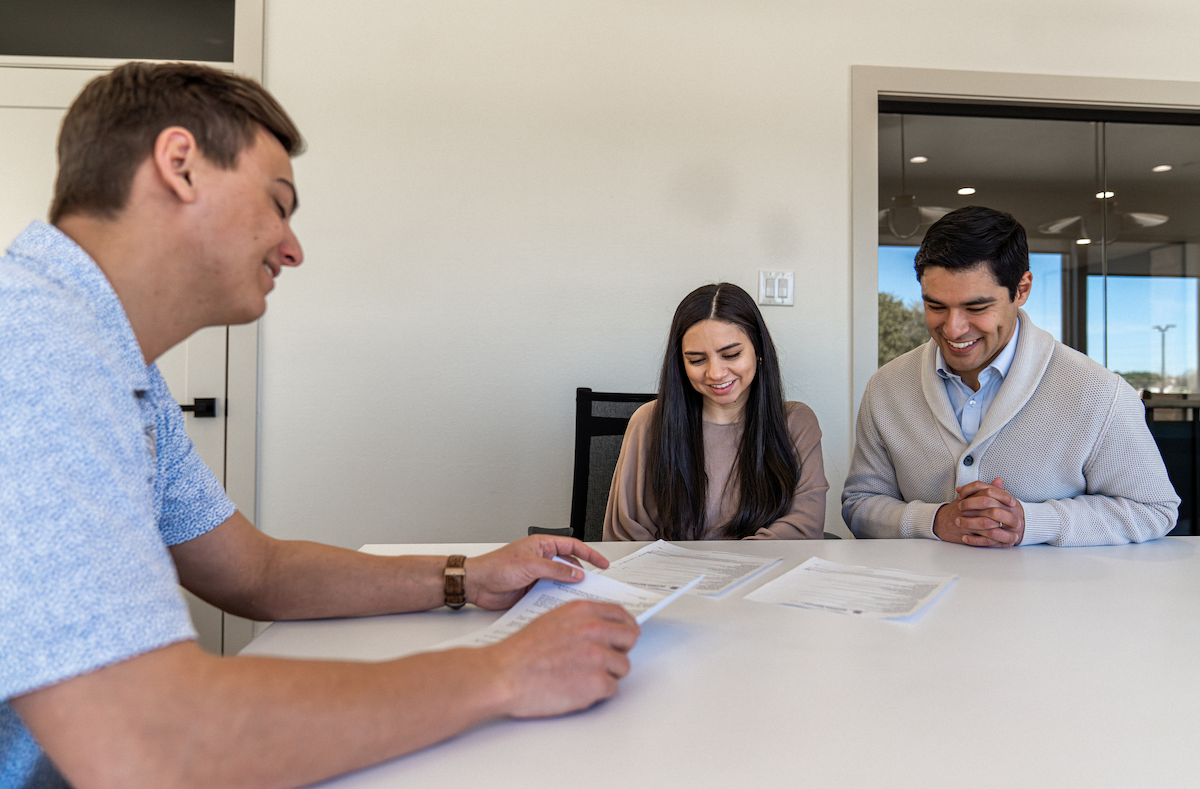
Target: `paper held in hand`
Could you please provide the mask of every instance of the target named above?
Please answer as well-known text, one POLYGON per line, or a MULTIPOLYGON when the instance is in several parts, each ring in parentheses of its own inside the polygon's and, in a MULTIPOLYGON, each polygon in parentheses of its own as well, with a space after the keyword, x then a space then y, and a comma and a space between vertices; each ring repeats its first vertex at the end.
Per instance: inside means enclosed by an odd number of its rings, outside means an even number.
POLYGON ((915 614, 955 580, 956 576, 925 576, 901 570, 844 565, 813 557, 792 570, 745 596, 745 600, 801 607, 881 619, 901 619, 915 614))
POLYGON ((695 587, 694 593, 713 596, 721 594, 780 561, 781 557, 759 557, 733 553, 681 548, 661 539, 629 555, 613 561, 603 575, 635 586, 662 591, 673 591, 688 583, 700 573, 705 579, 695 587))
POLYGON ((669 594, 643 589, 586 570, 584 580, 574 584, 556 582, 545 579, 539 580, 521 600, 489 627, 468 635, 437 644, 430 650, 439 650, 460 647, 479 647, 496 643, 515 633, 538 617, 566 603, 576 600, 586 600, 617 604, 626 609, 641 625, 680 596, 702 581, 703 575, 696 575, 685 585, 669 594))

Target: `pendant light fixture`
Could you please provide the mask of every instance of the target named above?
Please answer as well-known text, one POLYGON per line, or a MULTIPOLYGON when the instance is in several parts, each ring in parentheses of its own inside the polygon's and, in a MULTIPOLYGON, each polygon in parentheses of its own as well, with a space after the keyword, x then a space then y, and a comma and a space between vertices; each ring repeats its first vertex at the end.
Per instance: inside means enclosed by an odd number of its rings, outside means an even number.
POLYGON ((906 155, 905 116, 900 114, 900 139, 901 193, 892 197, 892 207, 879 210, 879 220, 897 240, 907 240, 918 234, 923 226, 931 224, 947 214, 951 209, 935 206, 917 206, 916 196, 907 192, 906 169, 908 161, 906 155))

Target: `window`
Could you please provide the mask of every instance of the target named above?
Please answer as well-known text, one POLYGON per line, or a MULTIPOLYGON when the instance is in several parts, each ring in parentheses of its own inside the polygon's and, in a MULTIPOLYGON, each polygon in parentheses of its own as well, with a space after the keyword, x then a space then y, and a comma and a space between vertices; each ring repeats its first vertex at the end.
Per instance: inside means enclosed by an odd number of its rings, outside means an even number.
POLYGON ((1194 393, 1200 361, 1200 286, 1200 116, 1179 113, 945 103, 881 99, 878 116, 878 216, 879 364, 927 340, 912 259, 927 227, 950 210, 966 205, 984 205, 1010 212, 1026 227, 1034 285, 1026 309, 1034 323, 1122 375, 1137 389, 1157 393, 1194 393))
POLYGON ((6 0, 0 7, 0 56, 19 56, 161 60, 185 60, 230 63, 234 61, 235 0, 6 0))

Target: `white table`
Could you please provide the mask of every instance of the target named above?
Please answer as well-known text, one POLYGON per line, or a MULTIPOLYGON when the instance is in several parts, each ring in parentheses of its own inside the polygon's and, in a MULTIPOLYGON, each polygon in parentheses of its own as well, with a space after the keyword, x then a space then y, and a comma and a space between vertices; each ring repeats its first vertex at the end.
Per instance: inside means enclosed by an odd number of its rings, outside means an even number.
MULTIPOLYGON (((1062 549, 1034 545, 1013 550, 981 550, 929 541, 850 541, 694 543, 690 546, 785 557, 784 562, 718 600, 686 596, 648 623, 632 655, 633 669, 614 698, 582 713, 550 720, 493 722, 425 751, 325 783, 338 789, 390 787, 749 787, 1121 787, 1192 787, 1200 780, 1200 538, 1168 538, 1139 546, 1062 549), (959 580, 913 622, 879 621, 744 601, 742 595, 814 555, 836 562, 896 568, 934 575, 959 575, 959 580)), ((243 654, 381 660, 400 656, 488 625, 497 613, 440 611, 365 619, 272 624, 243 654)), ((479 554, 493 545, 367 546, 381 553, 479 554)), ((597 545, 611 559, 643 544, 597 545)))

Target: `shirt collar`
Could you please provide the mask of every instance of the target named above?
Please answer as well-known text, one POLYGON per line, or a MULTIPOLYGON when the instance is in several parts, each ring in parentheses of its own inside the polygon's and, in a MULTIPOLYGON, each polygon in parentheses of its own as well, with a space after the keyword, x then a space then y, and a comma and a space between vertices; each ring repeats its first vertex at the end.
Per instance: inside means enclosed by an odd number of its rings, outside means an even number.
MULTIPOLYGON (((1001 378, 1005 378, 1008 374, 1015 356, 1017 341, 1020 329, 1020 320, 1018 319, 1011 337, 1002 350, 985 369, 995 369, 1001 378)), ((937 346, 936 363, 936 373, 944 379, 951 378, 961 380, 961 377, 949 370, 939 345, 937 346)))

